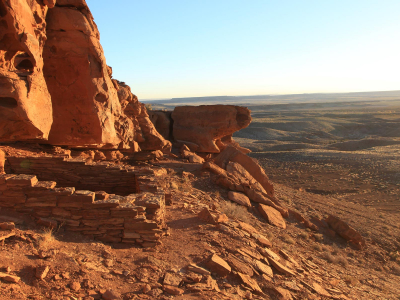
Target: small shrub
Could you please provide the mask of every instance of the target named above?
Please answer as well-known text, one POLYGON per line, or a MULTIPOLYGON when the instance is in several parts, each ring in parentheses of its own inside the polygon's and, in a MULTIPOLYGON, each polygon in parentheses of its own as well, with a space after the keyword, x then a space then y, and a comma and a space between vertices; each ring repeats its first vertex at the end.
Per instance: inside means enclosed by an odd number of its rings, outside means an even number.
POLYGON ((229 201, 223 201, 221 204, 220 208, 222 212, 226 214, 228 217, 238 219, 243 221, 248 222, 249 218, 247 209, 243 206, 238 205, 229 201))
POLYGON ((47 249, 55 242, 55 238, 53 234, 53 229, 45 229, 41 235, 37 242, 39 250, 40 249, 47 249))
POLYGON ((316 243, 316 244, 313 245, 313 249, 320 252, 323 250, 321 245, 316 243))
POLYGON ((336 263, 342 265, 343 267, 347 267, 348 266, 348 262, 346 258, 342 256, 337 256, 336 259, 336 263))
POLYGON ((331 263, 335 263, 336 261, 335 257, 331 254, 328 252, 323 252, 321 256, 324 259, 328 262, 331 263))
POLYGON ((287 234, 283 234, 281 237, 283 241, 289 244, 294 244, 296 243, 294 239, 290 236, 287 234))
POLYGON ((332 252, 331 253, 335 255, 336 255, 340 253, 340 249, 335 243, 332 247, 332 252))
POLYGON ((308 240, 309 238, 309 234, 306 232, 301 232, 299 235, 299 237, 305 240, 308 240))
POLYGON ((344 275, 343 278, 344 281, 349 284, 353 286, 355 286, 358 282, 357 278, 356 278, 353 276, 348 275, 344 275))
POLYGON ((324 238, 323 234, 315 234, 313 235, 316 241, 321 242, 322 242, 324 238))

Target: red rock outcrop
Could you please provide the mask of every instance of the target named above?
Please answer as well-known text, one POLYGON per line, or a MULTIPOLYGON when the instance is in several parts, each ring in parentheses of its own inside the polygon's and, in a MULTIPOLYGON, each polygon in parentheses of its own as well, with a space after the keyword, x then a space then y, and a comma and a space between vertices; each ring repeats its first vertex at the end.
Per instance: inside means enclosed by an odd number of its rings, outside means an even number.
POLYGON ((45 63, 43 70, 53 103, 53 115, 54 119, 48 141, 53 144, 78 146, 91 145, 97 145, 113 147, 120 144, 121 140, 117 134, 114 124, 121 114, 121 107, 116 91, 110 77, 101 45, 99 40, 100 36, 89 9, 84 5, 84 1, 58 1, 56 6, 47 13, 47 40, 43 54, 45 63))
POLYGON ((146 108, 144 104, 139 102, 137 97, 131 93, 130 87, 124 83, 113 79, 114 86, 118 89, 118 97, 121 104, 124 116, 121 116, 117 126, 119 128, 118 133, 125 143, 131 143, 136 150, 136 145, 139 145, 142 150, 147 150, 152 151, 157 150, 161 150, 166 153, 171 151, 171 142, 167 141, 156 129, 150 118, 146 108), (132 129, 130 126, 132 122, 132 129))
POLYGON ((5 172, 4 173, 5 158, 5 154, 0 148, 0 174, 4 174, 5 172))
POLYGON ((131 92, 129 86, 112 79, 112 69, 107 65, 99 39, 99 32, 85 0, 32 0, 10 1, 0 1, 0 142, 41 139, 55 145, 61 145, 115 149, 131 149, 133 153, 142 150, 161 150, 168 153, 171 146, 157 131, 151 122, 145 108, 131 92))
POLYGON ((42 1, 14 0, 7 1, 1 0, 0 5, 0 142, 22 140, 47 139, 52 122, 52 105, 50 96, 42 73, 43 65, 42 51, 46 40, 46 26, 45 17, 48 10, 47 6, 39 3, 42 1))
POLYGON ((343 221, 338 218, 334 216, 330 215, 326 220, 326 221, 333 230, 342 237, 353 244, 355 246, 360 249, 365 248, 366 244, 365 240, 360 233, 343 221))
POLYGON ((232 133, 248 126, 251 121, 250 110, 244 107, 229 105, 203 105, 201 106, 186 106, 176 107, 172 113, 173 125, 173 136, 176 141, 185 143, 190 142, 198 145, 196 152, 218 153, 225 149, 227 145, 235 143, 232 138, 232 133))
POLYGON ((262 167, 258 164, 256 160, 248 156, 235 147, 229 145, 225 150, 218 155, 214 160, 215 164, 224 169, 228 166, 229 162, 233 162, 237 163, 243 167, 251 177, 255 179, 255 181, 259 183, 268 195, 274 196, 274 190, 273 186, 265 172, 262 167))
POLYGON ((169 140, 173 137, 171 137, 172 132, 171 127, 172 123, 171 116, 172 112, 170 111, 156 111, 150 110, 148 112, 150 119, 159 133, 166 139, 169 140))

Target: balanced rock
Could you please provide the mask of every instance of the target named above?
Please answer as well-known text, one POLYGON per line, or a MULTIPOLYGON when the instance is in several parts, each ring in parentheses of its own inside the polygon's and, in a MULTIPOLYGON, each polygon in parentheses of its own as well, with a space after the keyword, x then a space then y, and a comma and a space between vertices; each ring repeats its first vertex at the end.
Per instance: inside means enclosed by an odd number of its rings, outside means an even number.
POLYGON ((248 126, 251 121, 250 110, 244 107, 229 105, 203 105, 198 107, 186 106, 176 107, 172 113, 173 125, 173 136, 175 140, 186 141, 199 145, 197 152, 220 153, 228 144, 235 143, 232 139, 232 134, 237 131, 248 126))

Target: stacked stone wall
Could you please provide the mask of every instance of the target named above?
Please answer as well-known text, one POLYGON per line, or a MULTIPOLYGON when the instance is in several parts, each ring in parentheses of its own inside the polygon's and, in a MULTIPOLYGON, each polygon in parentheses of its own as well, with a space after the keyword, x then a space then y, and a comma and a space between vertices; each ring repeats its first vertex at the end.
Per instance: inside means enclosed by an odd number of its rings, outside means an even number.
POLYGON ((12 208, 19 212, 28 213, 37 219, 38 223, 53 227, 62 226, 68 231, 72 231, 91 236, 95 239, 105 242, 137 244, 146 247, 153 247, 160 243, 160 239, 164 232, 165 226, 165 195, 161 193, 142 193, 125 196, 112 195, 102 192, 97 193, 86 190, 77 190, 73 187, 56 187, 56 181, 39 181, 35 175, 1 174, 0 179, 0 207, 12 208))
POLYGON ((104 191, 111 194, 127 195, 140 192, 150 192, 154 193, 162 191, 157 184, 155 178, 165 175, 166 171, 162 168, 158 168, 131 167, 116 165, 109 161, 99 162, 86 162, 85 159, 50 156, 46 157, 37 157, 33 156, 29 157, 16 157, 8 156, 6 164, 6 173, 36 175, 40 181, 56 181, 59 187, 68 187, 72 186, 79 190, 104 191))

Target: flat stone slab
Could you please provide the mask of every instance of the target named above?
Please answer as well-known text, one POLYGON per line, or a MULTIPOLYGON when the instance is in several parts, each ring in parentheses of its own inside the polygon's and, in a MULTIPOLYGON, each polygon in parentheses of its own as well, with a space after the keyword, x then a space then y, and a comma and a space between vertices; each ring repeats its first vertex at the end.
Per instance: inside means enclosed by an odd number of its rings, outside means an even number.
POLYGON ((210 258, 206 265, 211 271, 216 273, 222 277, 227 275, 231 272, 231 268, 227 262, 217 255, 215 254, 213 254, 210 258))
POLYGON ((286 229, 286 223, 281 214, 279 211, 272 207, 261 204, 259 204, 258 209, 261 214, 268 222, 270 224, 283 229, 286 229))

